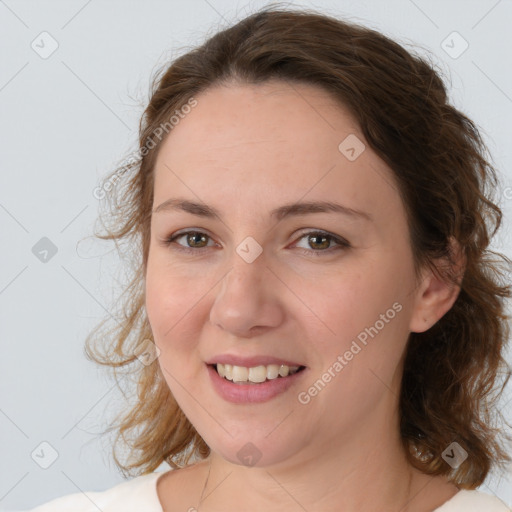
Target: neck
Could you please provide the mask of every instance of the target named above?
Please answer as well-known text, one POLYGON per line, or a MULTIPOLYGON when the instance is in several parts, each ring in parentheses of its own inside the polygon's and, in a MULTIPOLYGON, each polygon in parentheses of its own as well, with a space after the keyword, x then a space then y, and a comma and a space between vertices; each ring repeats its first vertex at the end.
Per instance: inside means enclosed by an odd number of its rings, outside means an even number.
POLYGON ((275 511, 293 507, 311 512, 334 510, 346 512, 362 512, 379 510, 409 512, 424 512, 439 506, 458 490, 449 483, 439 495, 440 486, 436 486, 437 497, 432 498, 429 486, 435 479, 417 471, 407 462, 400 438, 398 426, 398 411, 391 408, 393 415, 385 413, 390 410, 390 403, 382 403, 380 409, 351 431, 350 435, 327 438, 324 442, 318 439, 285 461, 263 467, 249 467, 229 462, 214 451, 204 463, 204 486, 198 512, 206 512, 228 508, 246 510, 249 504, 252 510, 275 511))

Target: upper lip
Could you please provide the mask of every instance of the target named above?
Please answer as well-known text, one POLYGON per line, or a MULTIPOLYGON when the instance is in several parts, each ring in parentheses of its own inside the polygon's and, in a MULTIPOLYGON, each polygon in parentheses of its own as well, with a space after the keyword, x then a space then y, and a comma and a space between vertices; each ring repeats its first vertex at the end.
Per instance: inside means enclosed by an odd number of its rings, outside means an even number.
POLYGON ((230 354, 220 354, 209 359, 206 363, 209 364, 227 364, 245 367, 253 367, 262 365, 264 366, 272 364, 283 365, 291 367, 300 367, 304 365, 293 361, 277 357, 266 355, 259 355, 247 357, 230 354))

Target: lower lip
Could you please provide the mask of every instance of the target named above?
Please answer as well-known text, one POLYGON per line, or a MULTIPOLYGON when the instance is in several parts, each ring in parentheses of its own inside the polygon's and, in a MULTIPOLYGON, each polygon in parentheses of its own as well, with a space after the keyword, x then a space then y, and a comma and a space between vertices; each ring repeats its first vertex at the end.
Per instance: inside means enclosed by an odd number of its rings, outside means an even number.
POLYGON ((267 401, 284 392, 300 379, 307 369, 306 368, 290 376, 284 377, 280 377, 257 384, 238 384, 221 377, 217 372, 214 367, 207 365, 207 370, 209 373, 215 391, 224 399, 233 403, 259 403, 267 401))

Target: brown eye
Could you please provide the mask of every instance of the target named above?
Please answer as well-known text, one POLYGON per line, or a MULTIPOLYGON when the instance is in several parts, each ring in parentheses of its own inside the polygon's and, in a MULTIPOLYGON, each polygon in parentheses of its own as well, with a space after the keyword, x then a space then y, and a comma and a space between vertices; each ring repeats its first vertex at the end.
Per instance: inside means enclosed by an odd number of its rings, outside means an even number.
POLYGON ((320 256, 326 254, 330 254, 336 251, 351 248, 350 243, 339 237, 326 232, 318 231, 311 231, 301 236, 295 244, 297 248, 308 253, 316 256, 320 256), (305 244, 301 241, 305 239, 305 244), (298 244, 303 243, 302 247, 298 244))
POLYGON ((167 247, 173 246, 179 250, 192 253, 193 252, 199 253, 203 249, 214 246, 208 242, 213 242, 211 238, 206 233, 198 231, 188 231, 171 235, 161 242, 167 247))
MULTIPOLYGON (((350 244, 345 240, 329 233, 316 231, 312 231, 300 237, 296 243, 298 249, 317 256, 324 254, 329 254, 338 250, 350 248, 350 244), (301 247, 297 244, 302 242, 302 240, 306 240, 307 247, 301 247)), ((199 253, 204 249, 215 246, 210 236, 203 232, 197 231, 188 231, 174 234, 163 240, 163 244, 169 247, 173 245, 176 249, 191 253, 199 253)))
POLYGON ((207 245, 207 242, 208 236, 203 233, 197 232, 190 232, 186 234, 185 233, 187 243, 191 247, 201 248, 207 245))
POLYGON ((308 235, 309 245, 314 249, 325 249, 329 248, 330 242, 330 237, 327 236, 322 234, 312 234, 308 235))

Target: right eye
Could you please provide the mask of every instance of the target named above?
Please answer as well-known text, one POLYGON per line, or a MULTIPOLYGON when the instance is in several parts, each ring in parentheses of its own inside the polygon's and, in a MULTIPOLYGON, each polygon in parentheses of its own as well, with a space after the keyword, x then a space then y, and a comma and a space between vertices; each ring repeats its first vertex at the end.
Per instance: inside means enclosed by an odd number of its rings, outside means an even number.
POLYGON ((188 252, 190 253, 195 252, 195 253, 200 252, 208 247, 208 240, 213 241, 206 233, 199 231, 189 231, 183 232, 183 231, 171 235, 163 240, 163 244, 169 248, 173 244, 177 250, 188 252), (185 245, 179 242, 180 239, 184 239, 185 245))

